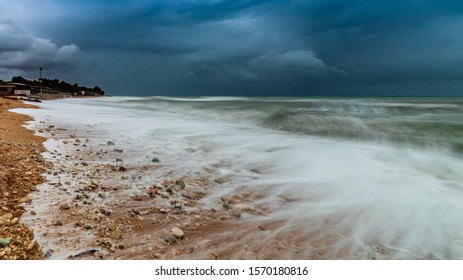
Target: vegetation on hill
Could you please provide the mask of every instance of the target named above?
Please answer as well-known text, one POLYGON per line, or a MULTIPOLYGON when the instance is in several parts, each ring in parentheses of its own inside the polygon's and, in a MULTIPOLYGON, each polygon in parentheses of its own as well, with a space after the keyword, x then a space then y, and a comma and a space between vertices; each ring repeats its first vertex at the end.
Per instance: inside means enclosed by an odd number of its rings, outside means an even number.
MULTIPOLYGON (((94 86, 93 88, 81 86, 77 83, 71 84, 65 81, 61 81, 57 79, 52 79, 42 78, 38 80, 29 80, 21 76, 14 76, 10 82, 13 83, 18 83, 25 84, 29 86, 45 87, 54 90, 62 92, 76 93, 84 91, 85 92, 90 92, 102 95, 104 95, 104 91, 98 86, 94 86)), ((0 83, 5 83, 4 81, 0 80, 0 83)))

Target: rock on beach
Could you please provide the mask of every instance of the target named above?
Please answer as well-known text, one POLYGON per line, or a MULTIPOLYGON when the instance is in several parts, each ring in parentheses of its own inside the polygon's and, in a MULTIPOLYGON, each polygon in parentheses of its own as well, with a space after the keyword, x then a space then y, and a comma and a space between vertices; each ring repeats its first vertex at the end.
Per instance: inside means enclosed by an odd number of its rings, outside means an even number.
POLYGON ((181 229, 177 227, 173 227, 170 232, 170 235, 178 239, 182 239, 184 237, 184 233, 181 229))

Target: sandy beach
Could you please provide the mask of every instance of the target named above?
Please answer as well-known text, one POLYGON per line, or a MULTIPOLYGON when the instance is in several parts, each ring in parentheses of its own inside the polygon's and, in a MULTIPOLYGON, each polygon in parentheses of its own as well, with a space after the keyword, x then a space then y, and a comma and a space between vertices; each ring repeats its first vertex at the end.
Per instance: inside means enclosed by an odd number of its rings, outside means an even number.
POLYGON ((30 117, 10 112, 8 110, 14 108, 33 108, 33 106, 26 105, 19 101, 0 99, 0 207, 0 239, 3 243, 0 247, 0 260, 29 259, 42 259, 41 250, 34 239, 34 235, 32 231, 21 222, 21 216, 24 212, 24 205, 30 203, 31 199, 27 196, 31 191, 35 191, 38 184, 44 181, 41 175, 45 170, 46 165, 43 161, 40 153, 44 151, 42 143, 45 139, 33 135, 33 131, 28 130, 21 126, 27 121, 31 120, 30 117))

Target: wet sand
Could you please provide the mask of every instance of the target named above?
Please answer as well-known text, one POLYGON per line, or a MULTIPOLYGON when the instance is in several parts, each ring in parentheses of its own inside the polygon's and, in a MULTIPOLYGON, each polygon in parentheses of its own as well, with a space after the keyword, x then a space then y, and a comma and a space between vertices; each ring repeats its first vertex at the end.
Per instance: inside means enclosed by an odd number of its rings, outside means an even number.
POLYGON ((227 180, 209 180, 207 173, 218 166, 204 167, 205 172, 189 177, 176 177, 174 166, 171 171, 160 161, 149 158, 146 163, 135 164, 131 162, 132 151, 126 151, 118 147, 117 139, 104 139, 104 132, 88 128, 58 126, 44 119, 36 127, 40 134, 49 139, 45 144, 48 150, 42 155, 52 165, 45 176, 48 181, 38 187, 38 192, 31 194, 32 202, 27 208, 30 214, 24 216, 24 222, 33 229, 47 259, 303 259, 322 258, 308 242, 307 237, 301 238, 300 230, 278 232, 286 226, 285 220, 275 220, 269 216, 271 210, 256 202, 266 193, 248 193, 238 187, 236 194, 211 200, 209 196, 227 180))
MULTIPOLYGON (((7 214, 8 222, 22 214, 21 219, 12 226, 4 225, 3 230, 11 230, 0 237, 12 237, 12 247, 2 248, 5 258, 18 259, 42 258, 49 259, 284 259, 344 259, 387 258, 380 246, 372 247, 368 256, 351 252, 350 248, 342 234, 349 235, 349 231, 326 230, 336 223, 336 217, 310 229, 311 221, 295 224, 273 213, 278 210, 264 202, 269 194, 265 188, 251 191, 245 186, 236 186, 233 192, 223 196, 216 195, 222 184, 233 183, 233 175, 227 175, 222 178, 212 176, 221 166, 201 166, 199 171, 187 173, 179 172, 175 163, 164 163, 163 154, 147 155, 142 162, 135 160, 141 158, 136 149, 125 150, 117 143, 123 139, 110 139, 105 131, 100 131, 90 126, 73 127, 63 123, 53 123, 46 116, 28 125, 44 138, 34 136, 19 124, 30 119, 23 115, 1 112, 17 119, 13 126, 26 135, 29 142, 23 142, 16 132, 7 138, 2 133, 2 142, 5 147, 16 147, 5 150, 28 162, 27 170, 10 168, 14 184, 6 191, 2 189, 2 203, 10 208, 1 213, 7 214), (23 241, 19 237, 17 226, 21 232, 27 232, 23 241), (330 246, 340 242, 337 250, 330 250, 330 246), (13 249, 19 252, 25 252, 21 256, 13 253, 13 249), (46 139, 44 151, 41 143, 46 139), (35 233, 35 242, 30 229, 35 233), (35 191, 24 197, 31 190, 35 191)), ((298 201, 295 197, 279 196, 277 206, 283 208, 298 201)), ((6 103, 5 108, 12 108, 22 103, 6 103)), ((13 166, 26 166, 20 162, 13 166)), ((4 160, 5 165, 13 163, 4 160)))

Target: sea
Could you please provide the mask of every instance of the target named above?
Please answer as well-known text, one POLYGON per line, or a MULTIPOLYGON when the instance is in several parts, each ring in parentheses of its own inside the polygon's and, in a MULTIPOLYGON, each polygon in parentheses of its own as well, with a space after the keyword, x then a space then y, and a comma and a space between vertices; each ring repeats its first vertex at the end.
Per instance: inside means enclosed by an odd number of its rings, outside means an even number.
POLYGON ((268 238, 287 233, 323 248, 327 258, 342 258, 365 259, 372 255, 392 259, 463 259, 463 98, 419 98, 261 97, 112 97, 81 99, 65 99, 43 102, 40 110, 23 110, 34 117, 37 123, 46 120, 54 124, 86 128, 104 143, 109 139, 131 153, 134 164, 156 156, 167 170, 177 176, 188 177, 206 176, 219 182, 203 200, 212 201, 221 197, 238 193, 248 193, 250 198, 246 203, 265 210, 265 217, 249 215, 241 218, 246 220, 273 219, 281 222, 268 238))

